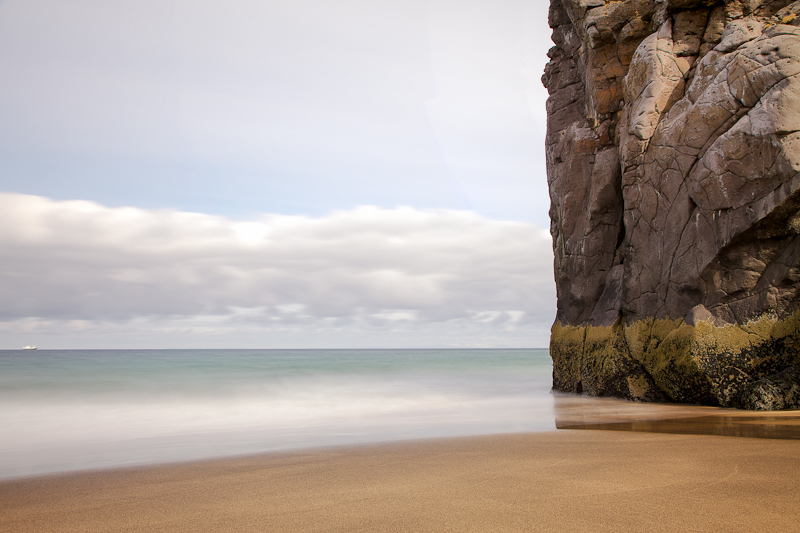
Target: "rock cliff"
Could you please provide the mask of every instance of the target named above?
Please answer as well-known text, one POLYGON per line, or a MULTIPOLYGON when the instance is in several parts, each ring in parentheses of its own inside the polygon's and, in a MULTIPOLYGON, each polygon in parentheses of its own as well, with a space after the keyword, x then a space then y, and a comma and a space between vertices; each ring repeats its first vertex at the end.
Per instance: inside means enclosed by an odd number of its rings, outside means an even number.
POLYGON ((542 80, 549 92, 546 148, 558 305, 551 341, 555 390, 649 401, 669 401, 759 409, 800 408, 800 1, 764 0, 551 0, 549 19, 554 45, 542 80))

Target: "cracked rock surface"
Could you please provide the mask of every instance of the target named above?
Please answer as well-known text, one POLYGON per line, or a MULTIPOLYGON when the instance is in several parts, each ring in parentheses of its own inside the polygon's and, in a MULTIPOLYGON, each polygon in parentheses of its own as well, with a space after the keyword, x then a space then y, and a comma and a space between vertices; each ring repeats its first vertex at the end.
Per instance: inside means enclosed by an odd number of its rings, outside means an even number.
POLYGON ((800 1, 776 0, 551 0, 549 15, 553 43, 542 81, 549 91, 546 148, 558 305, 551 341, 555 390, 651 401, 672 401, 761 409, 797 407, 800 373, 787 370, 800 364, 800 1))

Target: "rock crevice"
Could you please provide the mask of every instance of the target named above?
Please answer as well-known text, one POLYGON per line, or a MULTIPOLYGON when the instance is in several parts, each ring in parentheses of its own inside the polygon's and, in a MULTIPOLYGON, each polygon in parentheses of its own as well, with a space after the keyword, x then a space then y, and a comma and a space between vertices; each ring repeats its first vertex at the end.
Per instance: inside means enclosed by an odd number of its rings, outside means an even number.
POLYGON ((554 44, 542 79, 549 92, 546 149, 558 306, 551 342, 556 390, 648 400, 664 400, 753 408, 767 406, 800 407, 800 397, 789 384, 800 361, 796 328, 800 303, 800 2, 748 0, 551 0, 549 15, 554 44), (756 392, 788 395, 789 399, 754 399, 756 392))

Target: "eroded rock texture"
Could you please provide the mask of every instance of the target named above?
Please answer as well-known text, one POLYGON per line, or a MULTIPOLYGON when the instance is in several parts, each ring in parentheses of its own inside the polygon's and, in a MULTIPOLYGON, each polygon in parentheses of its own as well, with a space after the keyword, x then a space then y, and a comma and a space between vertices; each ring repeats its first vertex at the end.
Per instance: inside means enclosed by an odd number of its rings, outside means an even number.
POLYGON ((555 390, 656 401, 660 400, 755 408, 800 408, 800 379, 793 365, 800 365, 800 52, 800 1, 735 0, 724 2, 689 0, 552 0, 549 15, 554 44, 542 79, 550 94, 548 105, 547 166, 559 307, 551 341, 555 390))

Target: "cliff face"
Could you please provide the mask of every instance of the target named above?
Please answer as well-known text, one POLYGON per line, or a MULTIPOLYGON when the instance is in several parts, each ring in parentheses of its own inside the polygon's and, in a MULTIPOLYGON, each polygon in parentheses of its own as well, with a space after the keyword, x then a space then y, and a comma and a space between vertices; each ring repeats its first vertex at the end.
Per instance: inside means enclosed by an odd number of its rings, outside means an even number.
POLYGON ((551 0, 549 18, 554 44, 542 79, 549 92, 546 150, 558 302, 557 316, 551 339, 555 390, 655 401, 672 401, 762 409, 800 407, 800 26, 800 1, 769 0, 551 0))

